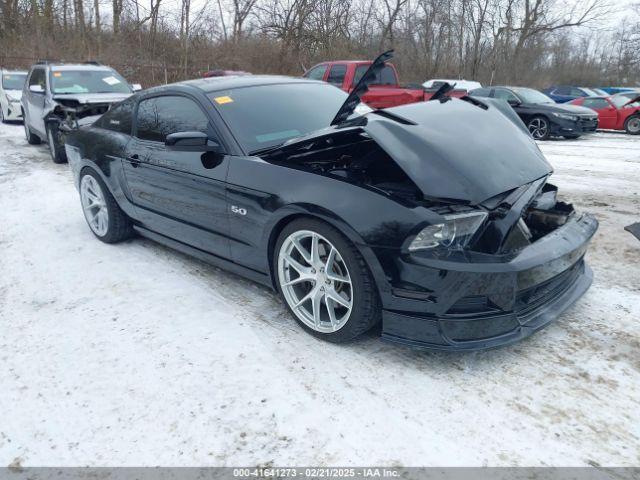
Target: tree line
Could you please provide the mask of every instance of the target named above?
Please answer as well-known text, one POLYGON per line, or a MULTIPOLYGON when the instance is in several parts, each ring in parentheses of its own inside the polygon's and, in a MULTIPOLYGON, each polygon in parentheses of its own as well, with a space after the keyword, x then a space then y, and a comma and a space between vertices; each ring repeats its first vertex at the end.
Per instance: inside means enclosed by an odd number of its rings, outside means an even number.
POLYGON ((405 83, 421 83, 428 78, 447 77, 473 79, 486 84, 515 84, 542 87, 552 83, 566 83, 590 86, 607 85, 640 85, 640 3, 627 7, 627 12, 616 12, 616 5, 602 0, 340 0, 0 0, 0 63, 7 67, 27 67, 34 59, 79 60, 99 60, 117 68, 132 81, 149 85, 199 76, 204 70, 216 68, 296 75, 317 62, 330 59, 371 58, 384 49, 395 48, 394 61, 405 83), (619 19, 617 25, 611 22, 612 15, 619 19))

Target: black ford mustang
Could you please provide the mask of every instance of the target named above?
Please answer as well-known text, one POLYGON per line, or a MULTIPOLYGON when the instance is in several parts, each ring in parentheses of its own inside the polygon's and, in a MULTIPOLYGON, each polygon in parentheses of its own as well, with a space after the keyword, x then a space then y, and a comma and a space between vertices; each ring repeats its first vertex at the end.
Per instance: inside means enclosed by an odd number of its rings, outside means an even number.
POLYGON ((453 99, 436 95, 437 100, 378 111, 358 111, 359 98, 372 75, 366 75, 351 95, 323 82, 272 76, 225 77, 196 80, 145 90, 111 109, 93 125, 70 134, 66 147, 87 222, 98 239, 111 244, 137 233, 226 268, 278 290, 300 326, 317 336, 335 342, 350 340, 382 321, 383 338, 419 347, 466 350, 486 348, 516 341, 547 325, 585 292, 593 278, 583 259, 588 244, 598 225, 595 219, 556 199, 556 188, 546 182, 553 170, 509 106, 489 99, 453 99))

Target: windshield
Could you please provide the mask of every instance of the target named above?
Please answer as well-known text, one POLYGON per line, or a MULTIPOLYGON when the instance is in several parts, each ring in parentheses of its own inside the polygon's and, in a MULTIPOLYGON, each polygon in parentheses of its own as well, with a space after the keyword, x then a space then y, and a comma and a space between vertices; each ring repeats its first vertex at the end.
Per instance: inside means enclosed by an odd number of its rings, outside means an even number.
POLYGON ((8 90, 22 90, 26 79, 26 73, 5 73, 2 77, 2 85, 3 89, 8 90))
POLYGON ((218 109, 242 147, 249 153, 279 145, 290 139, 330 126, 332 120, 347 97, 346 93, 332 85, 317 83, 289 83, 282 84, 245 87, 213 92, 208 95, 218 109))
POLYGON ((551 98, 544 94, 536 90, 528 88, 512 88, 512 89, 524 103, 541 104, 554 104, 555 102, 551 98))
POLYGON ((123 77, 111 70, 61 70, 52 72, 51 77, 52 93, 57 94, 107 93, 132 93, 131 88, 123 77))

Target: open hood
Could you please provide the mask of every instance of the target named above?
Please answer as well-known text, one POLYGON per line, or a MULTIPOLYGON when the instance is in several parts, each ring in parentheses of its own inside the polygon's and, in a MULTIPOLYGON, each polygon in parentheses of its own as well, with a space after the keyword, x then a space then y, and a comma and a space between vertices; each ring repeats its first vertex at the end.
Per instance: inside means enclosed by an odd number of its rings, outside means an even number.
POLYGON ((463 100, 451 99, 444 102, 421 102, 389 109, 383 111, 407 120, 403 122, 395 120, 388 115, 372 113, 368 115, 366 124, 362 127, 406 173, 426 197, 456 200, 478 204, 490 198, 534 181, 552 173, 552 168, 546 160, 535 142, 524 130, 519 120, 506 115, 495 102, 486 101, 487 109, 463 100))
POLYGON ((631 98, 628 102, 623 105, 625 107, 637 102, 640 102, 640 93, 638 96, 631 98))

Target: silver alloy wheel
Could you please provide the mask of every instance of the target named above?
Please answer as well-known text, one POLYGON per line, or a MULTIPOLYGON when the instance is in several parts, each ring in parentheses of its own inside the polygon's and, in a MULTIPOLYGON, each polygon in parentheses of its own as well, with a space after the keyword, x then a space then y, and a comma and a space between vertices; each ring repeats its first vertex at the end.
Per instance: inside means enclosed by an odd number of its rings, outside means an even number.
POLYGON ((534 139, 538 140, 543 138, 547 135, 548 129, 548 123, 544 119, 540 118, 535 118, 528 124, 528 128, 534 139))
POLYGON ((637 134, 640 130, 640 117, 634 117, 629 120, 627 124, 627 127, 630 133, 635 134, 637 134))
POLYGON ((314 231, 300 230, 289 235, 283 243, 278 254, 278 280, 285 299, 292 310, 301 321, 316 332, 329 333, 337 331, 345 325, 349 318, 353 307, 354 294, 351 279, 345 262, 336 247, 324 237, 314 231))
POLYGON ((93 176, 89 175, 82 176, 80 190, 81 202, 86 220, 92 230, 97 236, 102 237, 108 232, 108 212, 104 196, 100 186, 93 176))
POLYGON ((53 132, 51 128, 49 128, 48 131, 48 140, 50 152, 53 159, 57 158, 56 157, 56 152, 54 142, 53 132))

